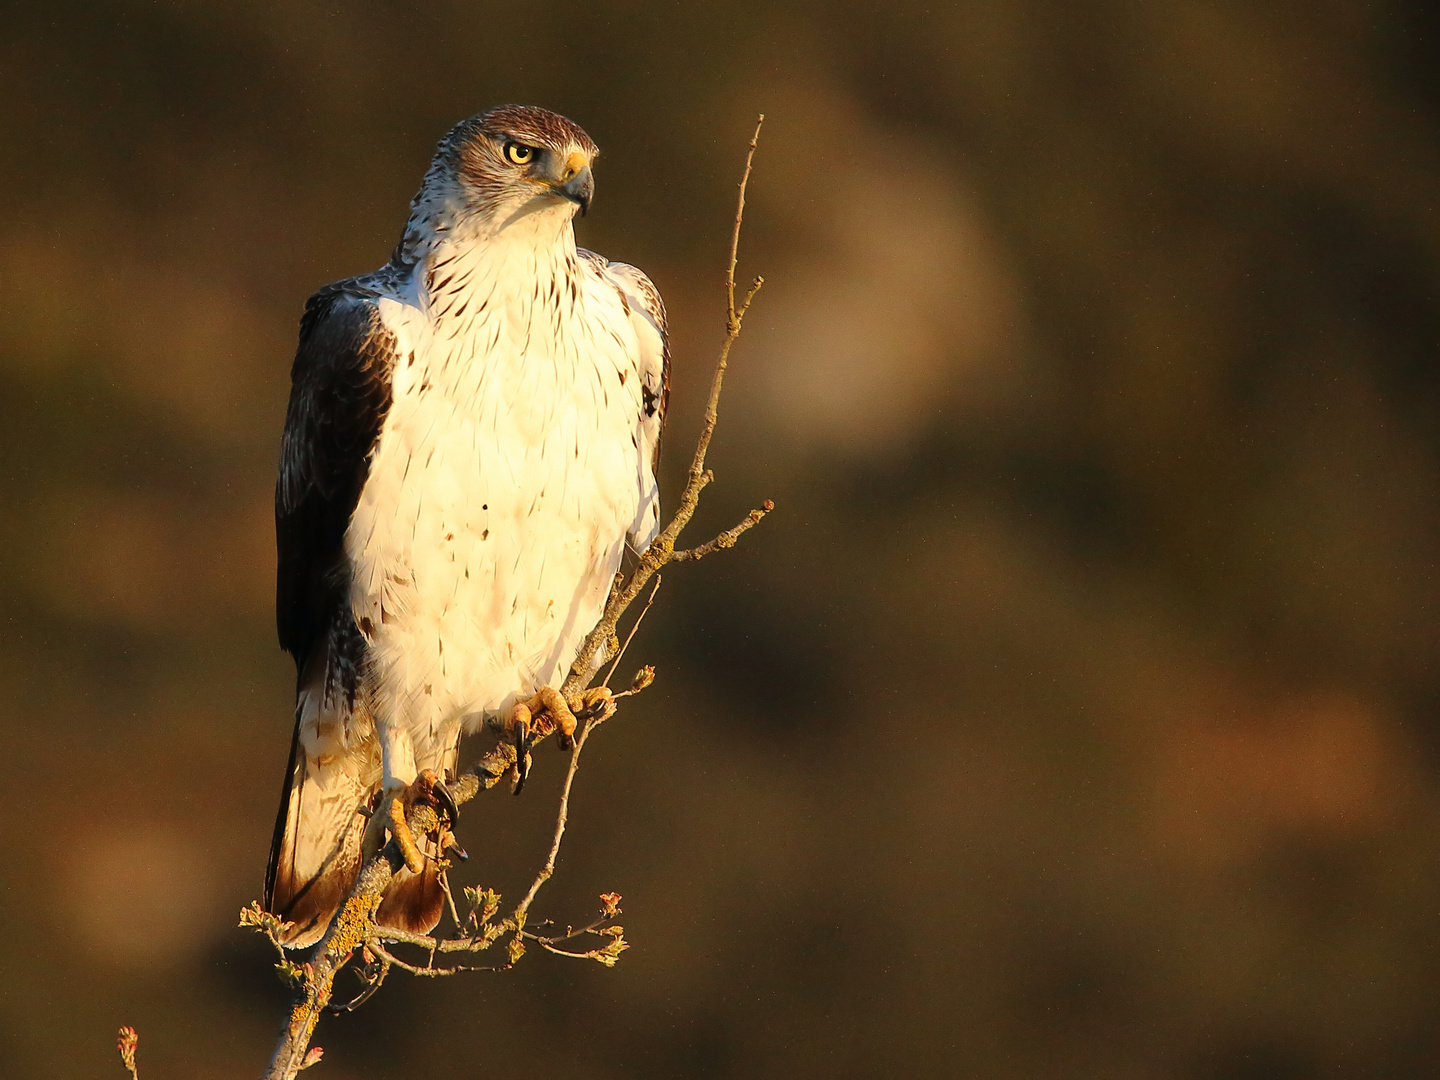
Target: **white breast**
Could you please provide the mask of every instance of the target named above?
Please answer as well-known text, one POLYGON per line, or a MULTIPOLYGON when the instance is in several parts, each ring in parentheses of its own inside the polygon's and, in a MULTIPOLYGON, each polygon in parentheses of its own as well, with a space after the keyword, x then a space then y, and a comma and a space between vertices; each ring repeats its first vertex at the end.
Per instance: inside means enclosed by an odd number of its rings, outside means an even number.
POLYGON ((581 271, 571 284, 563 257, 552 268, 513 265, 526 254, 492 248, 454 267, 466 288, 426 298, 423 293, 380 301, 381 315, 399 343, 392 400, 345 543, 353 571, 352 604, 357 623, 370 643, 372 707, 378 724, 399 726, 411 734, 419 767, 434 767, 465 722, 472 726, 542 685, 562 682, 580 642, 599 616, 628 533, 654 498, 654 480, 640 428, 642 411, 637 341, 622 301, 612 288, 581 271), (507 279, 526 284, 507 291, 507 279))

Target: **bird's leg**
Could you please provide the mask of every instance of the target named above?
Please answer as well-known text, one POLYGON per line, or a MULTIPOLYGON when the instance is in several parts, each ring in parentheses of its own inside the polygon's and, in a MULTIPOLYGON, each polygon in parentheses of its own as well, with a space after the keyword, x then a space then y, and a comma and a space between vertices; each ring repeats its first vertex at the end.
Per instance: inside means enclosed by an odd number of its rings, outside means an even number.
POLYGON ((450 835, 450 828, 459 817, 454 800, 438 775, 432 770, 427 769, 420 772, 411 784, 389 780, 381 792, 376 810, 371 816, 363 843, 364 856, 366 860, 383 846, 384 833, 387 829, 399 848, 407 867, 412 873, 419 874, 424 870, 425 858, 407 821, 408 811, 417 803, 428 803, 437 808, 442 818, 440 829, 440 850, 455 848, 462 858, 467 857, 450 835))
POLYGON ((562 749, 569 749, 573 744, 573 736, 577 722, 569 703, 554 687, 544 686, 539 689, 529 705, 532 709, 545 715, 549 721, 550 729, 558 731, 557 740, 562 749))
POLYGON ((452 828, 458 823, 459 811, 457 803, 444 779, 437 779, 433 786, 432 793, 438 806, 443 810, 446 820, 445 824, 452 828))
POLYGON ((530 767, 529 750, 533 742, 532 733, 538 738, 556 730, 558 744, 564 751, 573 748, 578 716, 607 718, 615 709, 612 692, 606 687, 597 687, 586 690, 568 700, 554 687, 544 685, 530 699, 515 703, 506 722, 506 729, 515 739, 517 778, 512 790, 515 795, 522 789, 530 767))
POLYGON ((526 701, 517 702, 512 708, 505 727, 513 734, 516 754, 516 777, 512 787, 512 794, 519 795, 527 778, 531 763, 530 752, 533 734, 538 738, 558 728, 562 745, 568 743, 576 725, 576 720, 564 698, 553 687, 545 686, 526 701))
POLYGON ((437 832, 437 844, 442 860, 447 852, 453 853, 459 861, 468 861, 469 856, 452 831, 459 821, 459 803, 473 796, 479 786, 468 778, 457 778, 448 768, 443 776, 433 784, 432 793, 441 812, 441 819, 437 832))
POLYGON ((613 694, 607 685, 590 688, 580 692, 578 703, 574 710, 577 715, 582 715, 588 719, 592 718, 603 721, 613 715, 616 707, 613 694))
POLYGON ((373 802, 362 842, 362 865, 367 862, 383 848, 391 822, 390 809, 396 799, 402 797, 406 787, 402 782, 392 782, 384 785, 373 797, 373 802))
POLYGON ((415 786, 423 781, 424 774, 420 775, 412 785, 393 796, 388 803, 389 828, 392 836, 400 850, 407 868, 414 874, 420 874, 424 868, 424 859, 416 844, 406 818, 411 794, 415 786))

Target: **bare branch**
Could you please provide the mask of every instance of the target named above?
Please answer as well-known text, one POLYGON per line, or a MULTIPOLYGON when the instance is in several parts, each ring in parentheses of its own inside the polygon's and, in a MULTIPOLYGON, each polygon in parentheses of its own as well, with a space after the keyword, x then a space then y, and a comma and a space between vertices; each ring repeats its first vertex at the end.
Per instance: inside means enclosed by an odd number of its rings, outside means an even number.
POLYGON ((530 907, 542 886, 553 875, 556 861, 568 821, 569 798, 578 769, 582 750, 590 735, 602 721, 598 720, 586 721, 575 741, 561 792, 555 828, 546 861, 532 883, 529 890, 512 914, 512 918, 517 924, 517 937, 522 928, 530 907))
MULTIPOLYGON (((736 215, 733 230, 726 282, 729 319, 727 327, 733 333, 738 333, 739 325, 734 325, 736 321, 735 288, 734 274, 738 258, 739 242, 747 189, 760 132, 765 118, 763 113, 757 117, 757 124, 749 145, 743 174, 739 186, 736 215)), ((749 296, 743 306, 748 307, 749 296)))
POLYGON ((442 868, 439 872, 438 877, 446 902, 448 911, 455 926, 459 929, 461 922, 449 884, 447 872, 442 868))
POLYGON ((721 533, 712 540, 691 549, 677 549, 671 554, 672 561, 696 561, 716 551, 733 547, 740 536, 760 522, 774 507, 773 502, 767 499, 761 508, 753 510, 736 526, 721 533))
POLYGON ((387 957, 381 957, 378 969, 372 973, 362 974, 361 978, 365 985, 357 996, 350 1001, 342 1005, 329 1005, 328 1011, 336 1014, 349 1012, 353 1011, 370 999, 379 989, 383 984, 389 972, 392 963, 387 957))
POLYGON ((379 955, 384 961, 413 975, 424 977, 443 977, 464 972, 499 971, 507 970, 511 964, 489 966, 477 965, 458 965, 447 967, 438 967, 431 965, 421 966, 409 964, 395 956, 378 943, 372 942, 369 947, 379 955))
POLYGON ((644 619, 651 607, 663 579, 658 573, 644 607, 632 626, 625 640, 619 649, 601 685, 608 687, 610 680, 644 619))

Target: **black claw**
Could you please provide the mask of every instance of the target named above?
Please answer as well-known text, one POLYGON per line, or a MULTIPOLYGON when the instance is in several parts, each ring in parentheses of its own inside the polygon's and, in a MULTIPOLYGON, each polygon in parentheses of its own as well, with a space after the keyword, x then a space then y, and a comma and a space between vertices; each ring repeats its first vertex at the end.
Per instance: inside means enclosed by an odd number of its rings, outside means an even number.
POLYGON ((516 724, 515 741, 517 780, 512 794, 518 796, 521 792, 527 778, 530 764, 529 753, 530 742, 528 724, 516 724))
POLYGON ((469 855, 461 845, 451 835, 448 850, 454 854, 461 862, 468 861, 469 855))
POLYGON ((572 750, 575 744, 573 736, 562 731, 557 734, 557 744, 562 752, 572 750))
POLYGON ((432 787, 432 793, 437 801, 448 817, 450 826, 458 824, 459 813, 458 806, 444 782, 436 782, 432 787))

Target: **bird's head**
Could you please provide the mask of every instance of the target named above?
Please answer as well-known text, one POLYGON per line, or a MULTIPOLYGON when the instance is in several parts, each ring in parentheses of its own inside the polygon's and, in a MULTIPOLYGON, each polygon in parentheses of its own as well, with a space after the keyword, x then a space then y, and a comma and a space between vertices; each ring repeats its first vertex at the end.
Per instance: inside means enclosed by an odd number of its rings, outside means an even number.
POLYGON ((491 234, 521 220, 535 220, 536 215, 566 225, 577 212, 585 214, 595 193, 592 167, 598 148, 583 130, 565 117, 538 107, 508 105, 495 108, 459 123, 441 142, 414 205, 411 226, 462 228, 464 222, 491 234))

